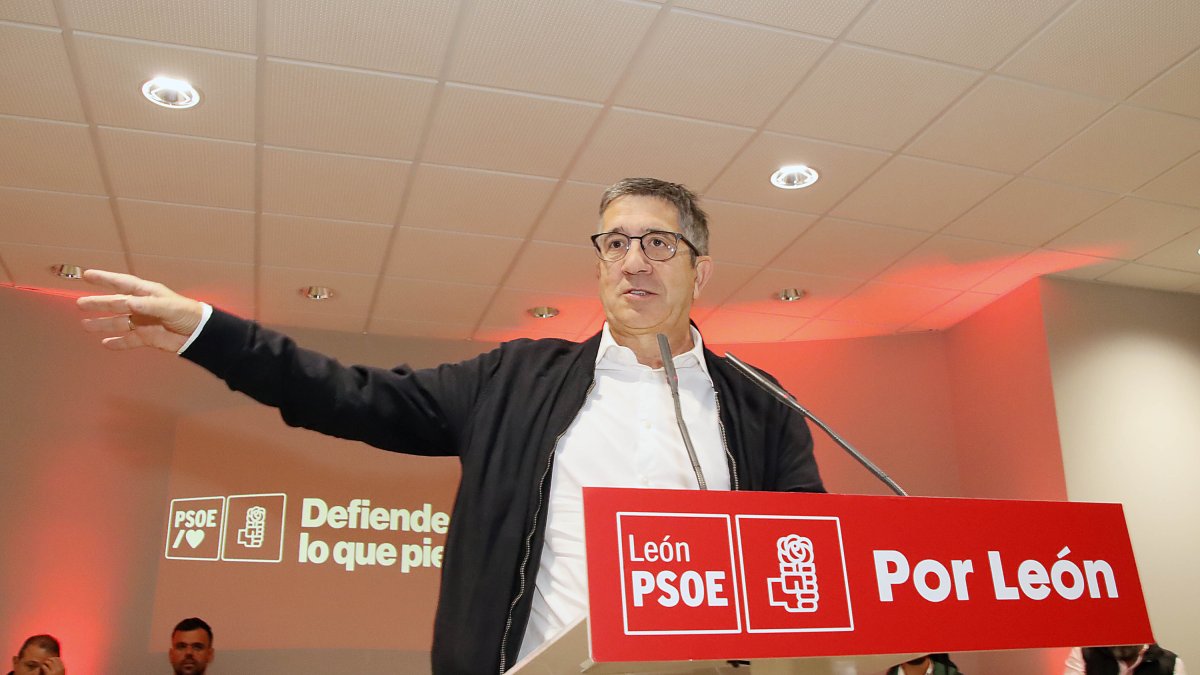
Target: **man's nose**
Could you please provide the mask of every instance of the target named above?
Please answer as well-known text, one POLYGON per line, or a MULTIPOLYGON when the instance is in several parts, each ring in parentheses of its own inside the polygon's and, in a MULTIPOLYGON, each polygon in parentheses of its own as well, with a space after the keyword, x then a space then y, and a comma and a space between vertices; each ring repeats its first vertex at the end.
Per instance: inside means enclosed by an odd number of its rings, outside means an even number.
POLYGON ((630 240, 630 246, 621 262, 623 271, 627 274, 634 274, 648 272, 651 268, 650 260, 646 256, 643 248, 641 239, 630 240))

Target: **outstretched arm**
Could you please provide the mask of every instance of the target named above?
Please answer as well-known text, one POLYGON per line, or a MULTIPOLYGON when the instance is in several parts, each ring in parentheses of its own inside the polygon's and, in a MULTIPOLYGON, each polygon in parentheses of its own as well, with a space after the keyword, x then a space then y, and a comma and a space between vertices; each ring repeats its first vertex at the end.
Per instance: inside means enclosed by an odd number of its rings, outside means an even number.
POLYGON ((78 308, 86 311, 105 312, 110 316, 83 319, 83 326, 87 331, 112 334, 101 341, 106 348, 122 350, 140 347, 152 347, 172 352, 178 352, 199 324, 203 315, 203 303, 178 294, 163 285, 131 275, 91 269, 84 272, 86 282, 112 290, 113 294, 81 297, 77 301, 78 308))

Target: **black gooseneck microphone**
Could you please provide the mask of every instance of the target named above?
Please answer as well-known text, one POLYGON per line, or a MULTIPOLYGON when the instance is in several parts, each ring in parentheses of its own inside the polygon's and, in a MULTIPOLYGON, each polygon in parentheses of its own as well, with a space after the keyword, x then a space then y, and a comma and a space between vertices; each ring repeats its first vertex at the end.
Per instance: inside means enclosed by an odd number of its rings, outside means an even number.
POLYGON ((678 375, 674 366, 669 342, 665 334, 659 333, 656 336, 663 362, 664 372, 672 395, 677 423, 700 489, 707 490, 706 482, 682 414, 678 385, 678 375))
POLYGON ((798 403, 790 393, 729 352, 725 352, 725 357, 744 375, 786 405, 797 411, 817 425, 842 448, 893 491, 897 495, 908 497, 908 493, 904 490, 876 465, 854 448, 809 411, 798 403))

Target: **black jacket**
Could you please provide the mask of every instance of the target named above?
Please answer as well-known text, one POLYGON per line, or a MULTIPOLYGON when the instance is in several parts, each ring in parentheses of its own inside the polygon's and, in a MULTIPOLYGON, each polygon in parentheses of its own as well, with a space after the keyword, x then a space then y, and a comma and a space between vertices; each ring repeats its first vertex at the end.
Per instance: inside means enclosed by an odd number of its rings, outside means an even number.
MULTIPOLYGON (((462 474, 447 538, 432 652, 434 673, 502 673, 515 662, 527 622, 546 522, 546 501, 555 445, 581 408, 592 385, 599 335, 583 343, 552 339, 511 341, 469 360, 424 370, 347 367, 330 358, 298 347, 290 338, 215 309, 209 323, 183 355, 225 380, 229 387, 280 409, 284 422, 389 450, 422 455, 458 455, 462 474)), ((717 403, 733 489, 784 491, 824 491, 812 451, 812 440, 804 420, 744 378, 725 361, 705 349, 706 362, 717 393, 717 403)))
MULTIPOLYGON (((1133 671, 1134 675, 1170 675, 1174 673, 1177 656, 1172 652, 1163 649, 1156 644, 1150 644, 1143 655, 1141 663, 1133 671)), ((1081 652, 1086 665, 1086 675, 1117 675, 1120 667, 1116 659, 1108 647, 1098 647, 1094 648, 1083 648, 1081 652)))

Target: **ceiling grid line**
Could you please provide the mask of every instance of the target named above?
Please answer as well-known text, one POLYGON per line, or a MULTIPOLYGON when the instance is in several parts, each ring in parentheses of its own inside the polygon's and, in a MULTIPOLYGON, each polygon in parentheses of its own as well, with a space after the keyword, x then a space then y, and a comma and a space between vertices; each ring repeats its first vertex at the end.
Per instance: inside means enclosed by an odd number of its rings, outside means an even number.
MULTIPOLYGON (((519 261, 532 242, 535 233, 583 154, 592 142, 597 132, 607 117, 622 87, 628 79, 629 75, 666 19, 672 8, 674 0, 667 0, 657 11, 641 40, 630 56, 622 72, 617 78, 606 97, 601 103, 600 111, 587 130, 553 186, 549 195, 534 218, 522 244, 518 247, 509 264, 502 274, 487 304, 492 305, 505 287, 519 261)), ((477 336, 481 331, 487 314, 482 312, 472 328, 472 337, 477 336)))
POLYGON ((461 0, 454 21, 453 28, 444 53, 435 88, 420 131, 407 176, 402 187, 398 206, 389 231, 385 239, 382 258, 380 262, 379 271, 371 292, 361 330, 364 334, 368 332, 378 306, 398 230, 406 212, 413 185, 420 170, 424 153, 439 109, 444 95, 447 76, 451 71, 454 56, 459 47, 463 28, 472 0, 461 0))
POLYGON ((63 46, 86 126, 89 138, 96 158, 97 168, 122 250, 127 270, 132 274, 136 274, 128 238, 109 171, 108 162, 99 138, 99 128, 93 115, 91 103, 84 87, 79 58, 74 41, 73 30, 64 5, 65 0, 50 0, 58 21, 63 46))

